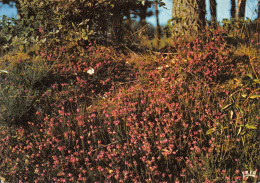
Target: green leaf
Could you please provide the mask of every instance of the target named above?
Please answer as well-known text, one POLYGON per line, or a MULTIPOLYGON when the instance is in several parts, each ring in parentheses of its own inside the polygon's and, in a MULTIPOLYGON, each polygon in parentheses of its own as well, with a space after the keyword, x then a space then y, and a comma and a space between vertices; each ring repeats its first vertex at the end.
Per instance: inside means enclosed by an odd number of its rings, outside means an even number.
POLYGON ((237 135, 239 135, 242 129, 242 127, 240 127, 238 131, 237 135))
POLYGON ((260 81, 258 79, 254 79, 255 84, 256 83, 259 83, 260 85, 260 81))
POLYGON ((231 103, 222 108, 222 110, 226 109, 233 105, 233 103, 231 103))
POLYGON ((10 41, 12 37, 12 35, 7 35, 6 37, 7 41, 10 41))
POLYGON ((251 99, 259 98, 260 96, 260 95, 251 95, 250 98, 251 99))
POLYGON ((248 96, 245 94, 240 95, 244 98, 246 98, 248 96))
POLYGON ((257 127, 253 125, 249 125, 247 124, 244 126, 248 129, 255 130, 257 130, 257 127))
POLYGON ((230 112, 230 119, 234 118, 233 117, 233 115, 234 113, 232 109, 230 112))
POLYGON ((251 74, 247 74, 246 76, 241 79, 248 82, 253 82, 254 79, 252 75, 251 74))
POLYGON ((216 131, 216 128, 213 128, 209 129, 206 133, 206 135, 208 135, 216 131))

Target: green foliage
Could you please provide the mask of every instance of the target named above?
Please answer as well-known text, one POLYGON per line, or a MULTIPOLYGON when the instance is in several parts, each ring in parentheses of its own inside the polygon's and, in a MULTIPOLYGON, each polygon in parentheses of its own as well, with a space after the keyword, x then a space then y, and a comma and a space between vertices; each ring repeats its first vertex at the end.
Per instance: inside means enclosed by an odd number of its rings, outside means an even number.
POLYGON ((259 37, 257 32, 259 32, 259 19, 254 20, 254 21, 249 18, 248 17, 245 21, 244 18, 241 18, 237 20, 235 19, 225 19, 222 21, 223 27, 230 37, 232 37, 236 40, 232 41, 236 43, 238 42, 244 44, 242 45, 251 46, 253 45, 256 46, 255 44, 252 44, 252 41, 259 41, 259 37))
POLYGON ((0 24, 1 30, 1 44, 3 44, 4 51, 10 51, 18 48, 22 45, 25 49, 30 51, 31 47, 37 45, 43 46, 54 45, 64 45, 72 42, 82 44, 89 40, 91 35, 96 38, 102 36, 103 40, 105 36, 103 32, 108 30, 108 26, 107 23, 111 17, 115 16, 114 12, 119 11, 120 15, 122 10, 118 10, 118 6, 113 5, 117 2, 95 1, 83 1, 79 4, 78 1, 60 1, 46 0, 42 1, 36 0, 30 0, 28 1, 20 1, 17 5, 20 19, 8 18, 4 16, 0 24))
POLYGON ((13 57, 11 54, 7 55, 1 59, 1 68, 5 70, 2 70, 8 72, 1 72, 0 78, 1 82, 0 95, 0 106, 1 116, 0 125, 10 126, 15 125, 25 125, 26 121, 31 119, 32 113, 35 109, 35 102, 41 93, 46 89, 39 86, 35 88, 37 83, 42 81, 42 79, 48 75, 48 67, 44 61, 38 57, 31 57, 24 53, 17 53, 13 57))
MULTIPOLYGON (((111 42, 132 44, 133 41, 130 37, 133 31, 130 25, 132 15, 143 17, 140 19, 144 20, 146 16, 152 16, 151 12, 147 12, 147 8, 152 5, 153 1, 128 0, 126 1, 116 0, 110 1, 100 0, 90 1, 86 0, 80 1, 74 0, 70 1, 58 0, 46 0, 42 1, 36 0, 30 0, 26 1, 21 1, 17 2, 16 6, 18 9, 19 19, 8 19, 5 17, 2 24, 2 37, 3 47, 2 51, 7 52, 7 51, 18 50, 21 48, 26 51, 35 51, 48 46, 63 46, 67 44, 75 45, 86 46, 89 41, 97 41, 100 43, 111 42), (145 5, 141 4, 145 1, 145 5), (7 20, 10 24, 6 24, 7 20)), ((153 37, 153 31, 149 31, 149 37, 153 37)), ((164 6, 163 1, 158 1, 160 6, 164 6)), ((147 29, 152 30, 149 25, 147 29)), ((140 23, 144 26, 143 22, 140 23)))
POLYGON ((2 40, 0 44, 1 44, 1 55, 3 55, 8 52, 11 52, 15 50, 19 51, 33 51, 38 50, 35 48, 41 46, 44 42, 38 30, 39 26, 37 23, 32 23, 32 21, 30 20, 19 19, 13 18, 8 18, 5 16, 3 16, 1 21, 0 22, 0 39, 2 40))

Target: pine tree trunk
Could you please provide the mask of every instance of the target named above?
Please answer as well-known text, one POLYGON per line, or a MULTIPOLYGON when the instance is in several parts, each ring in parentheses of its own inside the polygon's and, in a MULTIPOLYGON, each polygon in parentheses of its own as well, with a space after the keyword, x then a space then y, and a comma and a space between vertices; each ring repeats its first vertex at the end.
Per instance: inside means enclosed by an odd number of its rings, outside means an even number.
POLYGON ((211 19, 211 25, 216 26, 217 18, 217 8, 216 10, 217 6, 216 0, 210 0, 210 5, 211 19))
POLYGON ((196 3, 198 6, 197 12, 199 15, 198 23, 200 27, 200 29, 204 29, 206 26, 206 4, 205 0, 196 0, 196 3))
POLYGON ((236 18, 237 20, 241 18, 244 18, 245 16, 245 10, 246 4, 246 0, 238 0, 236 12, 236 18))
POLYGON ((244 18, 245 18, 245 12, 246 4, 246 0, 242 0, 240 8, 240 13, 239 17, 244 18))
POLYGON ((205 28, 206 24, 206 5, 204 0, 173 0, 172 3, 173 3, 172 14, 172 22, 173 28, 172 30, 173 36, 185 36, 183 35, 193 36, 197 34, 201 29, 205 28))
POLYGON ((235 0, 231 0, 231 18, 234 19, 235 19, 236 11, 236 5, 235 0))
POLYGON ((112 23, 112 33, 111 31, 112 40, 116 43, 121 43, 123 39, 123 24, 122 26, 123 21, 123 17, 120 11, 119 12, 120 8, 116 6, 115 6, 113 11, 111 12, 113 12, 112 23))

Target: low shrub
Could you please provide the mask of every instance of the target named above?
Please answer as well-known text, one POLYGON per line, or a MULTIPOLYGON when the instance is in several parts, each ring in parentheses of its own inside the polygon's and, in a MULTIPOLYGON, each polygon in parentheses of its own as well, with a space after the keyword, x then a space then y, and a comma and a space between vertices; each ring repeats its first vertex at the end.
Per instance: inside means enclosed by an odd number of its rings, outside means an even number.
POLYGON ((258 78, 259 71, 254 72, 253 80, 255 84, 242 83, 236 87, 228 83, 233 79, 241 77, 247 72, 241 68, 243 63, 233 63, 232 55, 221 36, 221 30, 207 32, 205 37, 188 44, 174 44, 177 51, 176 56, 159 56, 159 60, 155 60, 148 63, 141 58, 136 57, 135 64, 130 64, 126 58, 117 56, 111 49, 93 46, 89 46, 85 52, 68 54, 65 50, 57 50, 51 55, 47 52, 40 53, 49 58, 52 63, 52 72, 56 78, 49 88, 43 93, 37 102, 42 108, 35 112, 35 120, 28 122, 27 128, 21 127, 12 133, 8 130, 0 132, 1 139, 0 154, 0 175, 11 181, 32 182, 215 182, 242 181, 242 172, 246 169, 257 169, 259 147, 256 130, 258 118, 256 110, 257 98, 250 98, 252 93, 258 95, 258 83, 254 77, 258 78), (237 110, 241 103, 246 105, 242 111, 237 110), (248 92, 245 99, 241 100, 244 92, 248 92))
MULTIPOLYGON (((38 106, 37 110, 29 114, 34 117, 29 121, 23 121, 27 124, 22 126, 17 130, 8 132, 6 138, 1 142, 8 141, 5 145, 1 146, 1 157, 6 157, 9 148, 13 145, 18 147, 23 152, 10 153, 11 157, 16 156, 20 159, 14 171, 12 166, 11 168, 6 160, 4 164, 6 174, 1 171, 1 175, 8 175, 12 181, 20 180, 24 181, 28 180, 55 181, 61 180, 59 169, 55 170, 55 166, 51 168, 50 176, 46 177, 46 168, 50 169, 49 165, 52 166, 53 160, 48 161, 44 158, 48 158, 52 150, 55 151, 53 156, 56 156, 56 149, 58 146, 53 147, 48 141, 52 141, 54 136, 58 135, 56 140, 60 138, 59 142, 64 143, 68 142, 67 146, 65 150, 69 150, 68 156, 72 155, 70 151, 74 148, 73 153, 77 151, 74 146, 74 138, 79 138, 78 134, 80 134, 79 127, 82 129, 81 125, 85 123, 86 113, 86 108, 92 105, 95 100, 99 100, 105 97, 105 92, 113 91, 118 84, 127 83, 132 79, 134 73, 130 66, 125 65, 124 62, 116 61, 112 56, 112 52, 110 49, 100 48, 90 46, 82 56, 75 54, 68 54, 61 50, 56 50, 57 55, 53 52, 45 51, 37 54, 46 59, 46 62, 51 64, 51 78, 45 78, 49 81, 45 83, 41 80, 36 84, 29 83, 29 86, 35 86, 39 88, 45 87, 40 94, 36 101, 33 101, 34 106, 38 106), (37 168, 40 164, 43 169, 39 170, 45 172, 42 176, 30 170, 37 168), (34 135, 39 140, 31 141, 31 148, 28 148, 27 144, 34 135), (60 134, 67 136, 76 135, 73 139, 64 139, 60 134), (38 158, 38 153, 32 156, 31 152, 36 152, 36 147, 42 158, 38 158), (35 165, 31 167, 27 167, 28 160, 35 165), (19 135, 9 135, 18 131, 19 135), (17 176, 12 176, 15 171, 17 176), (53 127, 51 123, 56 123, 53 127), (62 59, 71 59, 66 61, 62 59), (31 157, 28 159, 28 153, 31 157), (6 147, 7 143, 9 147, 6 147)), ((26 93, 31 97, 31 93, 26 93)), ((27 83, 21 83, 22 86, 27 83)), ((3 131, 3 134, 7 133, 3 131)))
POLYGON ((49 75, 49 69, 50 65, 46 64, 45 60, 40 58, 36 56, 31 56, 26 53, 22 52, 15 53, 10 53, 1 58, 1 65, 2 71, 0 76, 1 84, 1 90, 0 97, 1 105, 0 103, 1 111, 1 119, 0 124, 9 126, 14 125, 23 125, 29 120, 33 120, 32 113, 37 110, 34 104, 36 100, 38 100, 40 94, 44 91, 45 87, 35 87, 35 84, 40 81, 49 75))

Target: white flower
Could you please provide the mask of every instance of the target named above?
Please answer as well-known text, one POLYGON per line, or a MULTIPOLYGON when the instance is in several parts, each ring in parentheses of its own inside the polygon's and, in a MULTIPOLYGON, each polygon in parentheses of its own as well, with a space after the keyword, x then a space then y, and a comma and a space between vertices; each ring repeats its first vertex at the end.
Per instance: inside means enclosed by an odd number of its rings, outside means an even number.
POLYGON ((160 66, 156 68, 159 70, 163 69, 163 66, 160 66))
POLYGON ((161 70, 165 68, 168 68, 169 67, 168 63, 167 65, 157 67, 157 70, 161 70))
POLYGON ((95 72, 93 68, 91 68, 86 72, 91 75, 95 73, 93 72, 95 72))
POLYGON ((4 178, 0 176, 0 183, 4 183, 5 182, 5 178, 4 178))
POLYGON ((8 71, 4 70, 0 70, 0 73, 10 73, 8 71))

